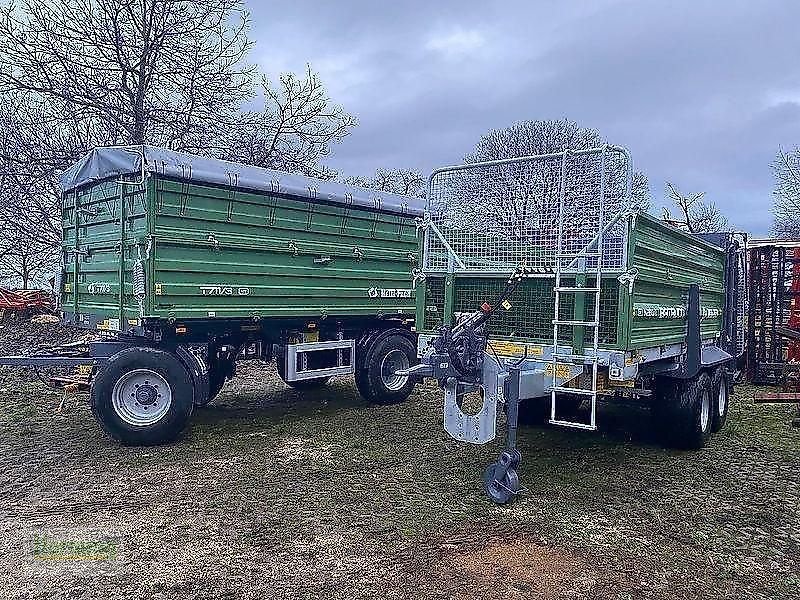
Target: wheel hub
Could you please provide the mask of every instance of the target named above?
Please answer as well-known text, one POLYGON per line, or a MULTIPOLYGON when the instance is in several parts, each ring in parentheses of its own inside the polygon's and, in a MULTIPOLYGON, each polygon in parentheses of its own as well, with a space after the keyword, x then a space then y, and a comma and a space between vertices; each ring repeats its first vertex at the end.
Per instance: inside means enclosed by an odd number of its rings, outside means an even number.
POLYGON ((383 359, 381 363, 381 376, 384 386, 391 391, 397 391, 403 388, 406 384, 408 380, 408 376, 404 375, 398 375, 395 373, 399 370, 409 369, 410 364, 409 359, 402 350, 396 349, 389 352, 383 359))
POLYGON ((157 402, 158 394, 154 386, 145 384, 147 385, 142 385, 135 391, 135 398, 136 402, 144 406, 150 406, 157 402))
POLYGON ((150 369, 136 369, 126 373, 119 378, 114 386, 112 393, 112 406, 117 416, 126 424, 137 427, 147 427, 153 425, 163 418, 169 412, 172 402, 172 390, 166 379, 160 374, 150 369))

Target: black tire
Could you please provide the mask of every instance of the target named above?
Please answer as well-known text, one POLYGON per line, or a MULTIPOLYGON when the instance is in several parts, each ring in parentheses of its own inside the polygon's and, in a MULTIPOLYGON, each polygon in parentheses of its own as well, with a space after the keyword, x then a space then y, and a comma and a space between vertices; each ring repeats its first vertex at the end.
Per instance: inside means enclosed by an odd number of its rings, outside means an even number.
POLYGON ((190 375, 193 387, 193 401, 195 407, 204 406, 210 402, 214 397, 210 394, 210 373, 204 364, 204 360, 189 350, 188 348, 179 346, 176 350, 176 354, 190 375))
POLYGON ((730 403, 730 380, 724 367, 720 366, 714 371, 711 382, 712 390, 713 405, 712 432, 718 432, 723 428, 727 419, 730 403))
POLYGON ((670 446, 669 432, 671 427, 671 416, 667 409, 667 405, 670 400, 672 387, 676 380, 665 378, 655 378, 651 385, 652 394, 649 400, 650 404, 650 427, 654 442, 659 443, 665 446, 670 446))
POLYGON ((664 387, 662 402, 655 412, 660 421, 657 425, 663 441, 669 446, 687 449, 698 449, 704 447, 710 436, 713 410, 711 379, 707 373, 702 373, 689 380, 670 379, 662 383, 664 387), (703 407, 705 403, 708 412, 703 420, 703 407))
POLYGON ((234 358, 223 360, 214 359, 210 364, 208 373, 209 383, 209 392, 206 401, 202 404, 195 403, 198 405, 206 405, 212 401, 219 393, 228 379, 232 379, 235 374, 235 359, 234 358))
POLYGON ((485 470, 483 478, 484 482, 484 491, 491 501, 496 504, 503 505, 508 503, 515 498, 520 489, 519 477, 516 468, 506 467, 506 472, 500 484, 496 481, 496 473, 503 467, 497 462, 492 464, 485 470))
POLYGON ((225 383, 228 377, 227 376, 226 370, 218 366, 209 369, 209 392, 207 401, 201 405, 205 405, 209 403, 218 395, 225 383))
POLYGON ((307 391, 317 389, 326 385, 331 378, 327 377, 294 381, 287 381, 286 376, 286 354, 285 350, 277 353, 276 360, 276 367, 279 376, 287 386, 298 391, 307 391))
MULTIPOLYGON (((149 348, 128 348, 114 355, 100 368, 91 385, 90 397, 92 412, 103 430, 112 438, 126 445, 156 445, 175 440, 189 423, 193 408, 193 387, 190 374, 177 356, 166 351, 149 348), (163 415, 156 421, 142 425, 132 423, 114 401, 116 383, 124 384, 123 378, 131 378, 136 370, 144 370, 159 375, 168 386, 171 399, 163 415)), ((153 408, 158 409, 159 394, 153 401, 153 408)), ((148 384, 148 392, 157 388, 148 384)), ((128 396, 117 391, 116 397, 128 396)), ((142 398, 146 405, 151 398, 142 398)))
POLYGON ((213 347, 209 349, 208 362, 208 366, 209 392, 206 400, 202 405, 210 403, 219 393, 227 380, 234 379, 236 372, 236 358, 239 352, 239 347, 226 342, 220 347, 213 347))
POLYGON ((413 390, 416 380, 411 377, 393 377, 390 372, 394 369, 393 365, 401 368, 407 365, 412 366, 418 363, 415 344, 407 336, 400 334, 392 334, 378 340, 371 349, 366 350, 366 361, 356 369, 355 378, 356 387, 364 399, 373 404, 384 405, 396 404, 405 401, 413 390))

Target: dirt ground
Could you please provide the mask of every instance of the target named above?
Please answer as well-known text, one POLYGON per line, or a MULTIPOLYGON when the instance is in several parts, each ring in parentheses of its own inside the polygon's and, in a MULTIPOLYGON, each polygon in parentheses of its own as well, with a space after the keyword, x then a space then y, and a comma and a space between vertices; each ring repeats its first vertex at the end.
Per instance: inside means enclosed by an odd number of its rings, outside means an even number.
MULTIPOLYGON (((482 469, 497 456, 499 443, 479 447, 457 444, 442 431, 438 390, 422 387, 402 406, 366 406, 348 380, 334 381, 322 391, 301 395, 283 386, 272 367, 249 361, 213 404, 195 414, 192 426, 179 443, 155 448, 123 448, 105 438, 91 418, 85 393, 68 399, 62 412, 55 411, 64 393, 44 386, 30 371, 0 371, 0 598, 344 598, 741 598, 758 599, 800 597, 800 431, 790 427, 794 406, 753 404, 753 388, 739 386, 728 425, 700 452, 666 451, 653 443, 646 411, 619 407, 600 407, 600 434, 540 427, 521 429, 522 481, 530 491, 508 508, 492 506, 481 493, 482 469)), ((22 332, 13 325, 0 328, 0 350, 15 353, 39 339, 69 339, 70 334, 52 327, 22 332)))

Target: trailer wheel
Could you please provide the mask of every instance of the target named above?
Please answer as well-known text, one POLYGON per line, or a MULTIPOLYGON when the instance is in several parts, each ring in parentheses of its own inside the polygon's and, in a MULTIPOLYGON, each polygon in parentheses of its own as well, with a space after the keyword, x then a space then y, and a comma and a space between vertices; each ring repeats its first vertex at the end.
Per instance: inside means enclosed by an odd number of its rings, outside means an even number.
POLYGON ((291 388, 300 391, 306 391, 320 388, 326 385, 331 377, 324 377, 293 381, 287 381, 286 376, 286 353, 284 348, 276 355, 276 367, 279 376, 284 383, 291 388))
POLYGON ((175 353, 189 373, 193 387, 193 398, 194 406, 206 406, 213 398, 211 391, 210 371, 205 365, 205 360, 193 352, 188 347, 178 346, 175 353))
POLYGON ((209 371, 209 392, 207 401, 201 405, 205 405, 212 401, 220 392, 227 378, 224 370, 220 368, 211 368, 209 371))
POLYGON ((515 498, 521 488, 518 474, 515 468, 507 467, 503 466, 498 462, 492 464, 485 470, 483 478, 484 482, 484 491, 492 502, 496 504, 503 505, 508 503, 515 498), (505 473, 501 479, 497 479, 497 473, 502 469, 506 469, 505 473))
POLYGON ((729 380, 725 368, 721 366, 714 371, 712 379, 713 407, 712 432, 717 432, 723 428, 727 418, 730 402, 730 389, 729 380))
POLYGON ((355 374, 356 386, 360 394, 370 403, 382 405, 396 404, 406 400, 414 388, 416 381, 409 376, 395 375, 396 371, 409 368, 417 363, 416 347, 408 337, 400 334, 394 334, 379 340, 367 354, 366 362, 358 367, 355 374))
POLYGON ((708 374, 702 373, 689 380, 681 380, 675 379, 670 381, 665 395, 662 415, 667 418, 662 420, 661 426, 665 435, 665 441, 670 445, 681 448, 692 449, 702 448, 706 443, 711 433, 714 405, 712 390, 711 379, 708 374))
POLYGON ((195 401, 195 406, 204 406, 211 402, 219 393, 227 380, 234 379, 236 372, 236 359, 238 355, 240 347, 230 342, 225 342, 219 346, 209 347, 208 358, 208 383, 209 391, 205 402, 199 403, 195 401))
POLYGON ((99 370, 92 383, 90 395, 92 411, 101 428, 111 437, 126 445, 154 445, 174 440, 186 428, 193 410, 193 387, 190 375, 180 360, 172 353, 150 348, 129 348, 114 355, 99 370))
POLYGON ((233 378, 235 374, 235 360, 232 358, 223 360, 215 360, 210 364, 208 373, 209 381, 209 392, 207 401, 202 404, 205 405, 212 401, 219 393, 227 380, 233 378))

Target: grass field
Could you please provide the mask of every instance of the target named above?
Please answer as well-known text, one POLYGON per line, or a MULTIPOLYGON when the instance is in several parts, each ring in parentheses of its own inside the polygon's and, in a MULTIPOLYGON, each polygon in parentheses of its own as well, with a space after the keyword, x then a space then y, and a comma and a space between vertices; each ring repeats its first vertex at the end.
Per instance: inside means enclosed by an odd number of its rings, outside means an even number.
POLYGON ((123 448, 105 438, 91 418, 85 394, 69 400, 63 412, 55 412, 62 395, 25 373, 0 371, 0 596, 4 598, 597 598, 800 598, 800 431, 789 427, 795 407, 752 404, 752 388, 738 387, 728 426, 701 452, 668 451, 653 444, 647 411, 602 406, 599 419, 604 431, 595 434, 541 427, 521 429, 521 479, 530 491, 512 506, 496 508, 482 496, 481 472, 497 455, 499 443, 478 447, 455 443, 441 429, 439 391, 421 387, 406 404, 389 407, 366 406, 348 380, 334 381, 322 391, 301 395, 283 386, 272 367, 246 362, 215 403, 195 414, 192 426, 180 443, 154 448, 123 448))

